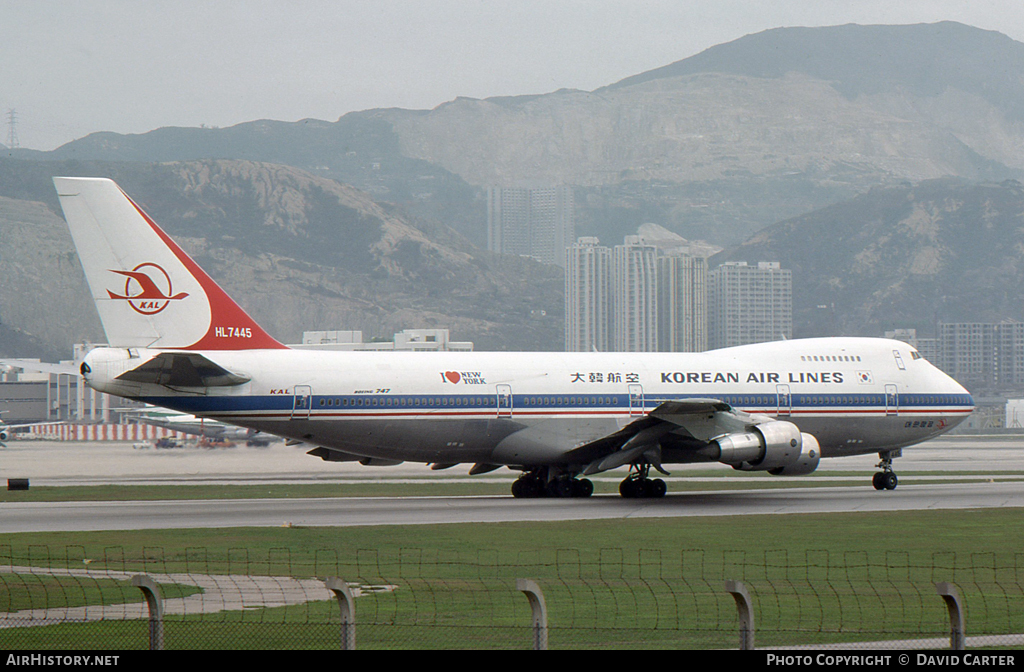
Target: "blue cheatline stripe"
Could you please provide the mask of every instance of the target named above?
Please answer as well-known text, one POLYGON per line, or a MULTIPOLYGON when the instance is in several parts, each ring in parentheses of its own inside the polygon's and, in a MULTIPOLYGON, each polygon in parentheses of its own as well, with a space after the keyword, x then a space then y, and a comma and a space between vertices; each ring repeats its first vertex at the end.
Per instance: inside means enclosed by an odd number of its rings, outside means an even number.
MULTIPOLYGON (((310 398, 302 397, 313 415, 330 411, 338 414, 375 412, 458 411, 494 413, 507 407, 507 401, 493 393, 481 394, 411 395, 315 395, 310 398)), ((771 413, 782 407, 795 414, 806 412, 864 413, 883 411, 887 408, 887 394, 790 394, 788 405, 772 394, 710 395, 736 408, 771 413)), ((291 413, 295 407, 296 396, 278 394, 241 396, 150 397, 142 400, 152 404, 198 414, 272 414, 291 413)), ((631 405, 638 406, 639 400, 623 394, 598 394, 523 395, 517 394, 512 397, 512 407, 516 412, 529 413, 589 411, 627 412, 631 405)), ((970 395, 900 394, 895 401, 889 400, 889 407, 897 406, 901 412, 962 412, 974 406, 970 395)), ((643 407, 649 411, 665 401, 682 401, 710 396, 698 394, 648 395, 643 399, 643 407)))

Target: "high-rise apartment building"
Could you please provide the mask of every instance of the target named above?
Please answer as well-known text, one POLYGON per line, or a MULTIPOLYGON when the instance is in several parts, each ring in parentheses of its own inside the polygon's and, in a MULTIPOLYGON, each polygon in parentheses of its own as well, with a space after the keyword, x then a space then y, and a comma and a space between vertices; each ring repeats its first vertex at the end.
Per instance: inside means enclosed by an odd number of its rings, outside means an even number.
POLYGON ((600 245, 598 238, 582 237, 566 250, 565 273, 565 350, 582 352, 597 351, 610 351, 612 347, 612 252, 610 248, 600 245))
POLYGON ((600 245, 598 238, 581 238, 565 251, 565 346, 567 351, 692 352, 792 337, 792 273, 775 262, 759 262, 755 267, 743 262, 728 262, 710 272, 705 254, 693 254, 686 241, 633 234, 612 249, 600 245))
POLYGON ((708 264, 703 257, 677 253, 658 257, 657 261, 658 271, 658 343, 660 350, 675 352, 702 352, 708 348, 708 264))
POLYGON ((755 267, 743 262, 728 262, 709 272, 709 344, 712 349, 792 338, 792 271, 781 268, 778 262, 759 262, 755 267))
POLYGON ((658 318, 657 247, 642 242, 639 236, 626 236, 623 244, 615 247, 613 253, 613 321, 613 348, 618 351, 641 352, 658 351, 658 318))
POLYGON ((1024 323, 1010 320, 997 323, 939 323, 939 336, 940 361, 933 362, 967 388, 995 390, 1010 390, 1024 388, 1024 323))
POLYGON ((544 263, 563 265, 565 261, 565 250, 575 241, 574 199, 571 187, 517 188, 492 186, 487 189, 487 216, 488 250, 502 254, 530 256, 544 263))
POLYGON ((907 343, 916 349, 922 357, 937 367, 942 367, 942 360, 940 339, 928 337, 918 337, 916 328, 899 328, 892 330, 884 331, 884 338, 902 341, 907 343))

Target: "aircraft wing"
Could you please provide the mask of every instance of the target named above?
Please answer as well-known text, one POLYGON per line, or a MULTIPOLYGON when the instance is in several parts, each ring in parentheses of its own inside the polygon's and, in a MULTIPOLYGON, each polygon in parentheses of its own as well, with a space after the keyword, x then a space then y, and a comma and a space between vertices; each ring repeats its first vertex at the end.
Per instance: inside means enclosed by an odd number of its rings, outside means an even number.
POLYGON ((614 433, 576 448, 567 455, 572 461, 587 465, 583 473, 590 475, 619 467, 642 459, 663 473, 667 473, 661 466, 661 444, 666 435, 672 435, 680 445, 690 443, 696 450, 720 435, 742 430, 754 421, 750 416, 737 412, 727 403, 714 399, 691 399, 680 401, 666 401, 645 415, 614 433))
POLYGON ((25 429, 32 429, 36 427, 45 425, 50 427, 56 423, 50 422, 37 422, 21 424, 15 424, 11 425, 0 422, 0 448, 5 448, 7 447, 4 441, 8 440, 15 431, 25 429))
POLYGON ((202 387, 233 386, 243 384, 250 380, 249 376, 229 371, 199 353, 173 352, 161 352, 141 365, 117 376, 117 380, 125 380, 133 382, 157 384, 169 387, 202 387))

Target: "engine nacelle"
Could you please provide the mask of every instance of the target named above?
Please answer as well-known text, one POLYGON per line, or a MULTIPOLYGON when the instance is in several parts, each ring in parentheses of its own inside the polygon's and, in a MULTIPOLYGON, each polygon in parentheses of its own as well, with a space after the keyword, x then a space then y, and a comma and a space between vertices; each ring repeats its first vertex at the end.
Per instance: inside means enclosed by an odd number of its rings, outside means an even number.
POLYGON ((4 429, 0 429, 0 441, 4 441, 8 440, 9 436, 8 430, 4 429))
POLYGON ((802 433, 802 447, 800 455, 796 462, 786 466, 768 470, 770 474, 780 476, 787 476, 804 475, 809 474, 816 470, 820 460, 821 454, 819 444, 814 436, 806 433, 802 433))
MULTIPOLYGON (((730 434, 719 437, 713 441, 719 448, 718 461, 728 464, 739 470, 755 470, 759 471, 785 468, 798 462, 802 453, 803 437, 808 435, 801 434, 800 430, 792 423, 784 421, 772 421, 752 426, 750 431, 730 434)), ((819 452, 815 441, 815 455, 819 452)))

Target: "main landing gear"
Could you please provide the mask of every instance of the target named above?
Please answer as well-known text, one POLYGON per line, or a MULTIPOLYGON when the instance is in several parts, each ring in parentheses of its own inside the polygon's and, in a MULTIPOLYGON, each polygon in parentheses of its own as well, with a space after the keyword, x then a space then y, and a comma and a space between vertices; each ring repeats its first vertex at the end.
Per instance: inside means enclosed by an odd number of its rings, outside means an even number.
POLYGON ((652 479, 648 478, 650 465, 635 465, 631 466, 629 476, 620 483, 619 491, 622 498, 663 498, 667 491, 667 484, 660 478, 652 479))
POLYGON ((873 487, 877 490, 895 490, 898 484, 898 479, 892 468, 892 458, 887 456, 882 456, 880 463, 875 466, 883 470, 874 474, 872 480, 873 487))
POLYGON ((546 479, 542 471, 531 471, 524 474, 512 484, 512 493, 515 498, 539 498, 543 497, 562 498, 581 498, 590 497, 593 492, 593 483, 587 479, 577 479, 568 475, 563 475, 550 480, 546 479))

